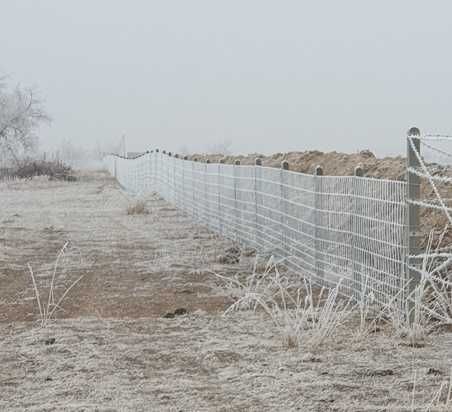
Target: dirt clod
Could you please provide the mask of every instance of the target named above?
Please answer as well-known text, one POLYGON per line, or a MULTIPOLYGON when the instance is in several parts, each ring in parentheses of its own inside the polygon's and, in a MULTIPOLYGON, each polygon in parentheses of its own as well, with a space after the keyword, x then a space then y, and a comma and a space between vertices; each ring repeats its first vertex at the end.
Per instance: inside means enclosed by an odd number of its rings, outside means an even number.
POLYGON ((56 341, 57 340, 53 337, 51 338, 49 338, 44 341, 45 345, 53 345, 56 341))
POLYGON ((185 315, 188 313, 187 309, 183 308, 178 308, 174 311, 174 315, 176 316, 180 316, 185 315))
POLYGON ((224 254, 218 256, 217 261, 222 264, 236 264, 240 262, 241 250, 236 245, 225 250, 224 254))
POLYGON ((433 367, 431 367, 427 370, 427 374, 430 375, 441 375, 444 373, 441 370, 433 367))

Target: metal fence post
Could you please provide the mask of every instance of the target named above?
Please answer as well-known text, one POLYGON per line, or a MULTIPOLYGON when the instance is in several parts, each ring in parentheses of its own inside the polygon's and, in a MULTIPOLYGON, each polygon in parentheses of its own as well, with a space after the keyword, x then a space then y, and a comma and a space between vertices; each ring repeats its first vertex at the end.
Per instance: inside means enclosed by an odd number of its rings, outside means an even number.
POLYGON ((187 155, 183 156, 183 162, 181 162, 182 178, 182 199, 181 201, 183 210, 186 211, 187 207, 186 202, 187 191, 186 176, 185 178, 186 172, 186 168, 188 157, 187 155))
POLYGON ((223 227, 222 206, 222 197, 223 183, 222 166, 224 163, 224 159, 220 159, 218 165, 217 186, 218 193, 217 191, 218 199, 217 198, 218 207, 218 223, 219 233, 222 234, 223 232, 223 227))
POLYGON ((174 204, 175 202, 175 188, 174 183, 175 185, 174 176, 174 160, 172 152, 168 152, 168 157, 169 155, 168 162, 168 184, 170 192, 168 201, 174 204))
POLYGON ((155 173, 154 177, 155 181, 155 187, 154 191, 160 195, 161 194, 160 183, 160 169, 159 171, 160 163, 160 157, 161 155, 158 148, 156 148, 155 153, 156 153, 155 157, 154 168, 155 173))
POLYGON ((208 160, 207 158, 204 165, 204 189, 205 219, 205 225, 209 227, 210 225, 210 207, 208 197, 209 197, 208 192, 208 165, 210 162, 209 158, 208 160))
POLYGON ((238 185, 238 180, 240 177, 240 160, 236 160, 234 163, 233 171, 234 193, 234 229, 235 241, 238 242, 239 240, 238 230, 239 220, 239 216, 238 199, 239 195, 237 187, 238 185))
POLYGON ((407 204, 406 212, 407 224, 407 248, 406 263, 405 278, 408 283, 409 296, 408 301, 409 318, 410 322, 414 321, 415 312, 414 309, 414 298, 413 294, 421 279, 421 273, 416 269, 419 263, 414 256, 419 255, 419 206, 413 202, 419 201, 420 195, 420 177, 411 171, 411 169, 416 169, 420 167, 418 156, 420 156, 420 130, 415 127, 411 127, 407 134, 407 171, 406 175, 407 185, 407 196, 406 200, 407 204))
POLYGON ((262 163, 262 159, 256 157, 255 161, 254 174, 254 189, 255 211, 255 244, 261 247, 259 240, 261 236, 259 234, 259 215, 260 211, 259 208, 259 204, 261 201, 261 194, 260 196, 261 190, 262 168, 261 170, 262 163))
POLYGON ((287 197, 288 193, 287 186, 287 172, 289 169, 289 164, 287 160, 286 160, 281 163, 280 174, 280 214, 281 236, 281 254, 284 258, 288 253, 287 246, 287 232, 286 228, 287 216, 287 197))
POLYGON ((197 161, 197 158, 194 158, 192 164, 192 180, 191 178, 192 186, 192 211, 193 219, 196 220, 198 216, 196 209, 196 189, 197 183, 195 180, 195 165, 197 161))
POLYGON ((148 180, 148 195, 151 191, 153 186, 153 160, 154 156, 153 151, 152 149, 149 153, 148 158, 148 180))
POLYGON ((170 191, 169 186, 170 177, 169 172, 169 167, 168 152, 163 151, 164 156, 162 156, 162 167, 165 171, 165 176, 164 187, 162 188, 164 195, 165 200, 168 201, 170 191))
POLYGON ((315 260, 314 264, 316 275, 322 285, 324 284, 324 275, 323 266, 321 262, 321 258, 320 249, 322 244, 320 239, 321 231, 319 227, 322 220, 320 215, 321 213, 320 209, 322 204, 321 200, 322 184, 323 168, 319 165, 315 167, 314 180, 314 228, 315 250, 315 260))
POLYGON ((354 298, 358 301, 363 290, 363 280, 361 274, 360 253, 357 247, 358 238, 357 234, 359 230, 359 222, 361 210, 359 199, 358 200, 356 186, 358 183, 357 178, 363 177, 363 168, 359 165, 354 168, 354 175, 355 179, 353 179, 352 194, 351 221, 352 232, 351 241, 352 242, 351 246, 353 282, 353 292, 354 298))

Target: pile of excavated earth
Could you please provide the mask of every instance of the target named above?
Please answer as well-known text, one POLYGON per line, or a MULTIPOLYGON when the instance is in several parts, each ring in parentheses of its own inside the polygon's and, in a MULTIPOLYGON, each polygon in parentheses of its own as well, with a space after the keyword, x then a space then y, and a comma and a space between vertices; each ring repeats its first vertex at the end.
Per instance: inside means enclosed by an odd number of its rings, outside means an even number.
MULTIPOLYGON (((290 170, 303 173, 313 174, 317 166, 322 166, 324 175, 335 176, 352 176, 357 165, 362 168, 364 176, 373 178, 406 181, 406 158, 401 156, 378 158, 369 150, 363 150, 357 153, 349 154, 334 151, 325 153, 318 151, 313 151, 278 153, 267 156, 259 154, 240 155, 236 156, 217 154, 194 154, 188 157, 192 160, 218 162, 223 158, 225 163, 230 164, 239 160, 241 165, 254 165, 256 159, 260 157, 263 166, 279 168, 283 161, 288 161, 290 170)), ((438 232, 442 231, 448 221, 447 217, 443 211, 421 208, 420 213, 421 229, 424 235, 423 247, 428 235, 432 229, 438 232)), ((421 200, 428 201, 437 201, 433 188, 426 179, 421 180, 421 200)), ((452 168, 437 164, 429 164, 430 174, 452 177, 452 168)), ((447 206, 448 199, 452 199, 452 191, 449 185, 439 184, 438 189, 447 206)), ((447 233, 444 241, 452 241, 452 233, 447 233)))

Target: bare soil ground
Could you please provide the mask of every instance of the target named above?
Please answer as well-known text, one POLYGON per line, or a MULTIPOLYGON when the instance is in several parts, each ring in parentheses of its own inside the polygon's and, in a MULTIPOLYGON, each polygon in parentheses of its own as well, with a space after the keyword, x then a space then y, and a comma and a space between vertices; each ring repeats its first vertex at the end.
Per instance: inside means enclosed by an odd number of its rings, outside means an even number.
POLYGON ((105 173, 98 172, 81 175, 78 182, 50 182, 43 178, 22 182, 0 184, 0 410, 67 411, 391 411, 426 410, 435 393, 450 375, 452 352, 452 334, 444 330, 431 335, 425 347, 411 348, 392 336, 383 326, 367 340, 357 340, 347 327, 340 331, 332 342, 311 352, 283 347, 277 330, 265 314, 246 311, 221 316, 232 301, 219 287, 219 280, 210 273, 232 274, 250 271, 255 258, 245 257, 235 264, 220 264, 217 257, 233 244, 229 241, 219 238, 155 195, 145 198, 149 214, 127 215, 127 208, 131 201, 105 173), (79 275, 86 275, 72 290, 49 326, 41 328, 38 321, 39 314, 27 265, 31 264, 44 300, 57 254, 66 241, 70 242, 68 250, 58 267, 57 298, 79 275), (183 307, 189 313, 169 319, 165 315, 183 307))

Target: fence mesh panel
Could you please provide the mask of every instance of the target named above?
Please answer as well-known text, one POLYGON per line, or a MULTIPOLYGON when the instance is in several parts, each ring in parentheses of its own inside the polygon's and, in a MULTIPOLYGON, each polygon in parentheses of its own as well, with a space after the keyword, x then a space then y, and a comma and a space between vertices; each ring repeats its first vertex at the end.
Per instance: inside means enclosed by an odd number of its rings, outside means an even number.
POLYGON ((406 182, 353 176, 339 177, 311 175, 268 167, 202 163, 180 159, 158 152, 150 152, 136 159, 127 159, 112 155, 105 158, 110 173, 115 176, 124 189, 135 194, 158 192, 162 197, 187 213, 202 224, 222 235, 238 242, 255 248, 260 252, 273 255, 293 273, 308 277, 320 286, 335 286, 341 279, 342 293, 356 298, 364 289, 372 292, 376 302, 387 303, 403 286, 405 262, 407 251, 406 198, 406 182))

